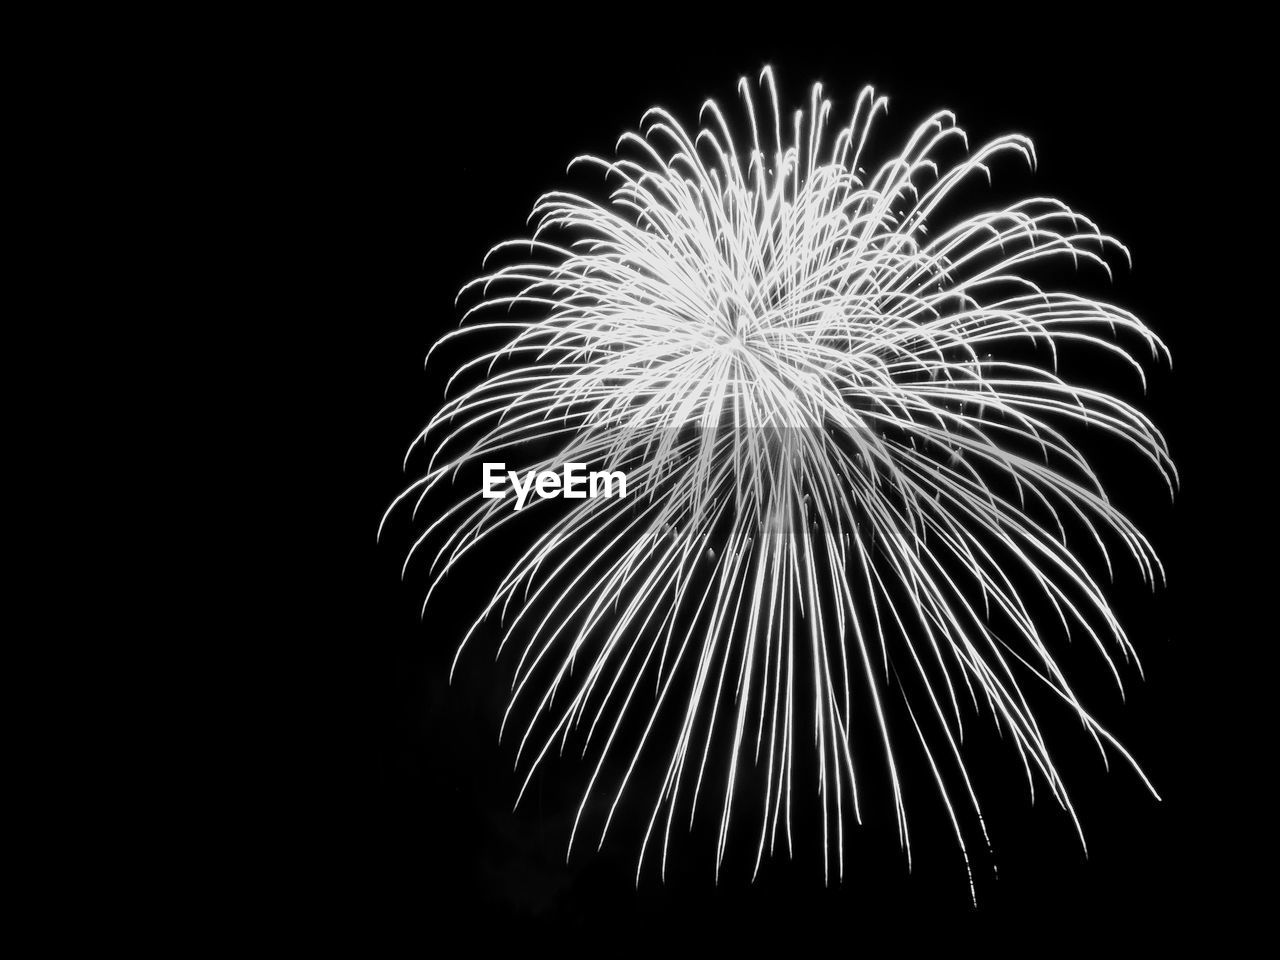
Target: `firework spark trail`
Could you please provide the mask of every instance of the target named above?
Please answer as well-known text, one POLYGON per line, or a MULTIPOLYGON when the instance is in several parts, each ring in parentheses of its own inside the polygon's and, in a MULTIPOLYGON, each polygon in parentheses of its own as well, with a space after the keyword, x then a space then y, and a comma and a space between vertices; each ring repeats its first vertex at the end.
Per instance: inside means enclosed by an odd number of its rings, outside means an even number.
MULTIPOLYGON (((691 825, 713 756, 729 769, 718 807, 717 874, 727 846, 744 768, 764 777, 754 866, 791 835, 796 740, 811 709, 826 873, 832 853, 842 875, 845 815, 861 816, 851 717, 859 695, 870 704, 903 848, 911 858, 907 816, 891 730, 892 707, 903 705, 964 852, 960 800, 986 828, 961 755, 964 704, 986 708, 1014 745, 1033 791, 1037 777, 1080 827, 1023 685, 1032 676, 1071 708, 1106 760, 1108 749, 1138 766, 1077 699, 1025 599, 1030 582, 1067 635, 1082 631, 1121 684, 1114 652, 1137 659, 1098 582, 1067 545, 1069 523, 1084 529, 1112 573, 1109 541, 1118 542, 1152 584, 1163 573, 1148 541, 1114 506, 1068 430, 1073 424, 1116 437, 1150 461, 1173 493, 1177 477, 1160 433, 1143 414, 1122 400, 1057 375, 1059 347, 1092 346, 1144 370, 1121 335, 1167 358, 1163 343, 1134 315, 1114 305, 1040 287, 1031 276, 1044 260, 1110 268, 1108 258, 1128 250, 1060 201, 1044 197, 938 224, 947 197, 1005 153, 1036 164, 1030 140, 1006 135, 973 150, 950 112, 938 112, 915 130, 900 154, 869 173, 862 165, 874 118, 888 102, 864 88, 845 127, 828 135, 832 107, 818 84, 787 125, 770 69, 759 76, 768 107, 761 113, 746 79, 740 83, 751 139, 738 144, 718 104, 708 101, 694 136, 660 108, 619 139, 617 158, 579 157, 613 184, 607 203, 556 191, 536 202, 532 238, 501 243, 489 255, 514 259, 463 288, 478 299, 439 344, 486 330, 506 342, 463 363, 449 381, 477 381, 445 403, 416 441, 434 449, 426 473, 396 499, 419 510, 431 493, 482 461, 519 456, 532 440, 556 445, 554 457, 532 457, 531 470, 580 461, 628 470, 628 500, 585 500, 547 523, 539 538, 514 562, 457 651, 497 612, 504 627, 500 649, 521 645, 504 731, 518 703, 532 704, 515 761, 525 768, 520 794, 556 743, 563 752, 576 729, 595 761, 569 840, 570 851, 608 763, 620 764, 600 842, 635 771, 663 716, 679 720, 636 866, 660 833, 663 870, 677 808, 686 800, 691 825), (1038 360, 1017 359, 1016 342, 1033 343, 1038 360), (635 743, 622 734, 634 714, 642 725, 635 743), (964 789, 949 788, 945 766, 953 763, 964 789), (958 149, 963 158, 949 166, 938 158, 958 149), (919 681, 914 701, 903 676, 919 681)), ((423 608, 461 557, 486 545, 516 514, 475 489, 427 525, 404 562, 426 549, 432 578, 423 608)))

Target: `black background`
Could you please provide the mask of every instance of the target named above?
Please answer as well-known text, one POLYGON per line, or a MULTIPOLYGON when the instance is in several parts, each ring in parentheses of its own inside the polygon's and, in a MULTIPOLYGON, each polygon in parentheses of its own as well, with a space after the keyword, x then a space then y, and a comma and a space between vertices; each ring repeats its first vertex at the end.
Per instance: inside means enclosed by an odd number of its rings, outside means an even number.
POLYGON ((1236 628, 1238 507, 1221 472, 1225 405, 1239 369, 1217 351, 1241 317, 1226 305, 1221 263, 1234 257, 1238 129, 1225 107, 1242 95, 1234 47, 1217 24, 1124 26, 1098 16, 1044 9, 979 25, 906 8, 878 19, 786 9, 795 22, 743 32, 691 22, 680 9, 615 21, 558 11, 517 23, 495 12, 490 23, 359 25, 295 38, 302 53, 263 95, 262 141, 289 145, 288 162, 264 165, 280 220, 302 236, 293 292, 268 307, 291 331, 306 378, 286 390, 291 516, 306 533, 307 548, 288 560, 299 594, 278 627, 292 649, 290 688, 301 695, 281 764, 300 788, 280 827, 300 840, 279 883, 313 926, 403 920, 425 946, 450 929, 484 941, 510 933, 600 934, 609 942, 699 929, 720 939, 815 933, 852 952, 885 944, 1099 941, 1118 932, 1161 944, 1200 934, 1225 942, 1250 915, 1243 862, 1257 839, 1242 810, 1233 682, 1258 634, 1236 628), (850 834, 844 881, 824 886, 815 850, 774 858, 753 884, 744 868, 713 881, 713 851, 707 836, 680 837, 681 856, 664 884, 651 869, 634 883, 636 848, 624 827, 598 855, 586 843, 566 865, 563 855, 581 771, 566 766, 543 778, 518 812, 512 745, 496 741, 511 663, 473 649, 451 687, 444 678, 462 625, 487 586, 482 575, 456 582, 422 619, 423 570, 399 577, 411 525, 402 518, 379 545, 374 534, 383 510, 407 482, 400 459, 441 398, 441 368, 422 369, 427 347, 458 320, 453 298, 493 243, 519 234, 536 196, 565 182, 565 163, 580 152, 606 153, 649 105, 662 104, 690 123, 708 95, 732 105, 737 78, 774 65, 785 97, 797 106, 815 79, 843 106, 868 82, 891 97, 877 140, 881 157, 934 108, 950 108, 978 141, 1012 130, 1032 136, 1041 162, 1034 176, 1007 162, 996 176, 1014 192, 1058 196, 1091 216, 1133 250, 1134 269, 1079 279, 1081 288, 1135 310, 1171 346, 1174 367, 1154 366, 1142 406, 1166 432, 1183 484, 1172 506, 1157 476, 1132 457, 1100 464, 1115 499, 1151 538, 1168 570, 1169 586, 1152 594, 1123 562, 1110 594, 1144 661, 1145 680, 1128 670, 1125 703, 1097 669, 1080 681, 1088 704, 1140 761, 1164 799, 1157 803, 1121 765, 1107 773, 1077 730, 1056 743, 1090 848, 1084 856, 1067 817, 1043 797, 1032 807, 1013 754, 977 744, 980 791, 995 851, 975 864, 978 907, 970 902, 963 864, 937 805, 911 807, 915 862, 909 872, 890 817, 873 818, 850 834))

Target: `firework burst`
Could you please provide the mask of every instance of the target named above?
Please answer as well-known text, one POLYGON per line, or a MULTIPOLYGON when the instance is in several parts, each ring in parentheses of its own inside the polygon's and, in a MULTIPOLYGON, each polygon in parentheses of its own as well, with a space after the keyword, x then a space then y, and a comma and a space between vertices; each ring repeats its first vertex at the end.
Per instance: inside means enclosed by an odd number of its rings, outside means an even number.
POLYGON ((1138 765, 1082 705, 1052 651, 1065 634, 1086 638, 1120 684, 1120 660, 1137 660, 1100 584, 1067 542, 1082 538, 1109 568, 1118 546, 1152 583, 1163 575, 1149 542, 1111 503, 1073 433, 1109 434, 1148 459, 1172 492, 1176 476, 1161 435, 1143 414, 1116 396, 1064 379, 1058 351, 1083 347, 1109 352, 1144 376, 1131 344, 1155 359, 1166 349, 1135 315, 1114 305, 1042 286, 1035 279, 1050 260, 1104 271, 1126 248, 1060 201, 1040 196, 972 216, 950 217, 945 204, 1005 154, 1035 166, 1032 142, 1013 134, 972 149, 950 111, 929 116, 892 159, 873 165, 868 138, 887 100, 864 88, 838 130, 820 84, 789 119, 767 68, 756 85, 741 81, 746 139, 736 139, 720 106, 708 101, 694 135, 661 108, 619 139, 615 158, 579 157, 610 184, 606 199, 555 191, 536 202, 531 238, 501 243, 489 254, 501 264, 463 288, 464 323, 443 338, 499 336, 454 372, 447 401, 415 442, 433 451, 425 473, 394 502, 420 508, 437 489, 455 491, 409 551, 430 557, 428 604, 460 560, 527 516, 469 483, 481 462, 522 460, 525 471, 581 462, 627 473, 628 497, 532 506, 544 519, 458 647, 459 656, 484 623, 494 624, 517 665, 504 729, 517 728, 521 794, 548 755, 575 743, 592 771, 568 841, 570 850, 600 794, 599 843, 639 769, 655 777, 637 872, 657 847, 664 867, 673 825, 708 807, 718 823, 717 874, 732 830, 751 839, 755 863, 790 839, 794 804, 817 805, 825 871, 842 871, 846 819, 860 817, 866 777, 891 793, 901 843, 911 853, 898 750, 922 750, 963 851, 967 816, 986 832, 960 747, 967 715, 986 713, 1014 748, 1027 774, 1076 819, 1028 694, 1031 686, 1052 691, 1101 751, 1138 765), (802 789, 793 775, 799 750, 809 751, 818 782, 802 789))

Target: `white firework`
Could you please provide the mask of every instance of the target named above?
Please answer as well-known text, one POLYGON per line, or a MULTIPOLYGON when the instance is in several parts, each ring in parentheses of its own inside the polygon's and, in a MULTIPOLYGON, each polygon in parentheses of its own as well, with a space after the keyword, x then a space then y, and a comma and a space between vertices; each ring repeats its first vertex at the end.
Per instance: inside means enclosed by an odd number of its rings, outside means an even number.
POLYGON ((960 749, 965 715, 985 710, 1016 750, 1027 775, 1076 818, 1026 690, 1038 685, 1074 714, 1102 753, 1134 759, 1084 708, 1056 660, 1052 644, 1073 633, 1086 637, 1120 684, 1118 659, 1137 659, 1098 581, 1067 544, 1081 534, 1111 570, 1109 551, 1120 545, 1150 582, 1163 575, 1149 542, 1112 504, 1069 428, 1117 437, 1152 463, 1172 492, 1177 479, 1162 436, 1144 415, 1123 400, 1058 375, 1059 347, 1105 350, 1144 374, 1126 339, 1157 358, 1168 351, 1135 315, 1115 305, 1040 286, 1033 278, 1047 260, 1102 268, 1126 248, 1060 201, 1039 196, 969 217, 947 217, 944 203, 1003 154, 1036 164, 1030 140, 1010 134, 973 150, 949 111, 920 124, 899 154, 874 168, 866 155, 874 118, 888 102, 864 88, 845 127, 827 132, 833 106, 815 85, 806 109, 784 117, 770 69, 760 75, 765 111, 742 80, 747 139, 736 141, 718 104, 706 102, 696 135, 658 108, 619 140, 615 159, 577 158, 605 173, 607 201, 556 191, 536 202, 532 238, 501 243, 490 252, 509 262, 463 288, 477 301, 441 343, 485 331, 501 339, 456 370, 471 385, 447 401, 415 442, 434 450, 427 472, 395 500, 419 505, 439 486, 457 499, 424 529, 409 556, 425 546, 432 574, 426 604, 465 554, 484 550, 517 516, 509 501, 481 498, 479 463, 525 457, 523 469, 545 470, 575 461, 627 472, 628 498, 535 504, 546 519, 459 645, 459 655, 483 622, 500 621, 501 645, 519 650, 504 730, 521 705, 518 763, 525 787, 548 755, 577 743, 592 771, 568 843, 597 791, 607 802, 599 843, 638 769, 656 777, 636 874, 660 842, 663 868, 677 811, 691 823, 701 801, 718 819, 717 876, 735 818, 748 820, 755 866, 790 833, 797 798, 820 808, 825 875, 833 859, 842 873, 846 817, 860 818, 860 775, 891 791, 901 843, 911 857, 896 739, 922 750, 964 852, 963 818, 983 819, 960 749), (797 793, 792 767, 807 739, 818 783, 797 793), (708 798, 703 783, 723 780, 723 795, 708 798))

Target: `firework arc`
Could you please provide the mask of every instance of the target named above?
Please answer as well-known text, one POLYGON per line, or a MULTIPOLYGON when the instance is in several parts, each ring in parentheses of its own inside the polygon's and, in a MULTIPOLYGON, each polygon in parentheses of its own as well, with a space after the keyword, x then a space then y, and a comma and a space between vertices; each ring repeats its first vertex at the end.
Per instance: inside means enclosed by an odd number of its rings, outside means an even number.
POLYGON ((717 824, 716 876, 732 831, 750 837, 755 862, 791 841, 794 806, 817 804, 825 875, 843 872, 846 818, 861 822, 862 780, 871 775, 892 797, 901 845, 911 855, 899 751, 922 751, 968 865, 965 819, 987 834, 961 750, 966 714, 986 713, 1013 747, 1033 788, 1040 783, 1080 827, 1031 702, 1032 687, 1074 714, 1103 757, 1120 756, 1155 793, 1132 757, 1082 706, 1052 651, 1063 636, 1084 637, 1120 685, 1120 663, 1137 657, 1090 566, 1067 543, 1083 542, 1109 573, 1117 546, 1152 584, 1164 575, 1150 543, 1112 503, 1076 439, 1082 430, 1116 439, 1148 460, 1173 494, 1177 475, 1159 430, 1127 401, 1059 374, 1059 353, 1103 350, 1144 376, 1140 355, 1168 359, 1164 345, 1134 314, 1114 305, 1041 285, 1036 279, 1053 260, 1106 273, 1129 251, 1063 202, 1041 196, 967 216, 950 216, 945 205, 1005 154, 1036 166, 1031 140, 1008 134, 974 149, 948 110, 927 118, 895 157, 873 165, 870 133, 888 101, 868 87, 856 97, 848 123, 831 133, 833 106, 815 84, 805 109, 785 115, 771 69, 739 84, 747 136, 737 140, 719 104, 707 101, 694 134, 659 107, 618 140, 615 158, 579 157, 569 166, 599 169, 607 186, 604 199, 552 191, 534 205, 531 237, 499 243, 461 295, 463 322, 433 346, 484 333, 487 346, 452 373, 444 404, 415 441, 432 451, 426 470, 386 512, 454 490, 408 552, 430 561, 424 608, 461 558, 494 543, 516 512, 458 481, 488 459, 551 471, 568 462, 627 472, 627 499, 585 499, 553 512, 502 578, 456 654, 489 622, 517 665, 503 731, 516 728, 520 796, 549 754, 576 744, 591 771, 567 846, 597 812, 600 845, 637 770, 658 771, 636 871, 658 847, 664 872, 673 827, 709 805, 717 824), (792 782, 800 749, 811 750, 817 790, 792 782))

